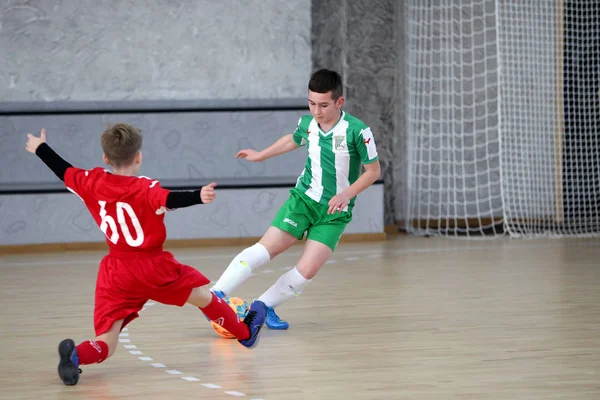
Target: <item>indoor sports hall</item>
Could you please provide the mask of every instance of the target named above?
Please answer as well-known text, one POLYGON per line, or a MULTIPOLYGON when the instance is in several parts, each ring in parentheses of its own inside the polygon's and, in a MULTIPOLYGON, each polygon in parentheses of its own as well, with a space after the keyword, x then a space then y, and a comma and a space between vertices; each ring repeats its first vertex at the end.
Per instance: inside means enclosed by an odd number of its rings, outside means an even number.
MULTIPOLYGON (((0 116, 0 399, 263 399, 594 400, 600 398, 600 140, 600 4, 591 0, 452 0, 240 1, 32 1, 6 0, 0 7, 0 116), (286 251, 248 272, 248 279, 230 294, 254 305, 294 271, 304 275, 303 264, 323 266, 284 302, 268 304, 290 327, 283 331, 263 325, 257 346, 248 350, 236 340, 221 338, 196 306, 173 307, 149 298, 139 310, 139 317, 116 333, 114 354, 99 363, 72 363, 81 372, 75 385, 64 383, 57 350, 62 339, 72 338, 82 361, 84 343, 95 346, 95 295, 105 256, 120 244, 134 248, 160 232, 144 229, 145 220, 121 202, 115 214, 102 204, 98 215, 80 190, 67 187, 69 170, 100 167, 117 176, 120 166, 104 164, 102 132, 118 122, 141 128, 143 164, 136 176, 165 191, 199 194, 210 182, 216 182, 214 200, 171 208, 163 204, 152 218, 164 218, 166 237, 163 248, 216 284, 246 250, 255 247, 306 178, 306 196, 325 209, 340 200, 338 213, 352 218, 332 253, 319 264, 309 252, 313 242, 331 247, 310 229, 286 251), (311 77, 323 68, 340 74, 344 94, 323 100, 311 77), (283 153, 253 162, 251 149, 267 149, 288 133, 296 144, 283 153), (339 121, 329 126, 326 107, 336 107, 341 124, 366 124, 338 140, 339 121), (54 150, 70 164, 61 169, 30 147, 32 142, 54 150), (376 160, 381 172, 349 203, 354 182, 365 182, 376 160), (361 177, 345 172, 365 167, 361 177), (43 128, 48 142, 37 142, 43 128)), ((283 222, 301 226, 298 215, 283 222)))

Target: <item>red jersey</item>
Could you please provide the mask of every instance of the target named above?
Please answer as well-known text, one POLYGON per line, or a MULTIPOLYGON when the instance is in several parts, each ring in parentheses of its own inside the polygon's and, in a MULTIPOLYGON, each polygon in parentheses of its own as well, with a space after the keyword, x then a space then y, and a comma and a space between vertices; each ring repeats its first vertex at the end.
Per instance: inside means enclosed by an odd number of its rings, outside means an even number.
POLYGON ((107 238, 107 243, 111 249, 122 251, 137 251, 160 250, 166 238, 166 228, 164 222, 164 215, 166 211, 166 202, 169 191, 160 186, 159 181, 144 177, 136 177, 116 175, 99 167, 91 170, 85 170, 77 168, 67 168, 64 178, 65 186, 72 192, 78 195, 86 205, 98 225, 107 238))

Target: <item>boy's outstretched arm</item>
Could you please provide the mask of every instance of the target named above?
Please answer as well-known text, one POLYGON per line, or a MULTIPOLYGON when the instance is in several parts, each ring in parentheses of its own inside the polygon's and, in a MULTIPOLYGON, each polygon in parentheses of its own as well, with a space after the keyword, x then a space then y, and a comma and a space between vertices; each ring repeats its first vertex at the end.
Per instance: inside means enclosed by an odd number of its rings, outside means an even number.
POLYGON ((207 204, 212 202, 216 196, 214 188, 216 187, 216 183, 213 182, 205 186, 198 190, 192 191, 172 191, 168 194, 166 202, 166 208, 170 210, 180 208, 187 207, 198 204, 207 204))
POLYGON ((64 181, 64 176, 67 169, 73 167, 72 165, 60 157, 46 142, 46 133, 45 129, 41 129, 40 137, 36 137, 31 134, 27 135, 28 140, 26 144, 26 150, 31 153, 36 154, 56 175, 60 180, 64 181))
POLYGON ((244 158, 249 161, 254 162, 261 162, 273 157, 292 151, 300 147, 300 146, 295 143, 293 138, 293 134, 286 134, 271 145, 262 151, 258 151, 251 149, 245 149, 241 150, 236 154, 235 158, 244 158))

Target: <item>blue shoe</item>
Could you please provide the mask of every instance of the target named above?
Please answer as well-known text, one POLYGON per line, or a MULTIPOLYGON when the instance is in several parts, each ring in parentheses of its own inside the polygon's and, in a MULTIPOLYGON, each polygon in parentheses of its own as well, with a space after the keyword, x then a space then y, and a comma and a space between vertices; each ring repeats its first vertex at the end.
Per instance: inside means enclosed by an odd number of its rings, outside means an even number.
POLYGON ((266 324, 269 329, 276 330, 285 330, 289 328, 289 323, 283 320, 281 320, 272 307, 267 307, 267 311, 266 324))
POLYGON ((248 327, 250 331, 250 337, 245 340, 238 340, 242 345, 248 348, 252 348, 256 346, 258 342, 259 337, 259 333, 262 327, 265 322, 266 317, 267 309, 265 305, 262 301, 255 300, 252 304, 248 313, 244 320, 244 322, 248 327))
POLYGON ((64 339, 59 345, 58 349, 60 360, 58 367, 58 373, 60 378, 65 385, 74 385, 78 382, 81 371, 79 368, 79 360, 76 347, 72 339, 64 339))

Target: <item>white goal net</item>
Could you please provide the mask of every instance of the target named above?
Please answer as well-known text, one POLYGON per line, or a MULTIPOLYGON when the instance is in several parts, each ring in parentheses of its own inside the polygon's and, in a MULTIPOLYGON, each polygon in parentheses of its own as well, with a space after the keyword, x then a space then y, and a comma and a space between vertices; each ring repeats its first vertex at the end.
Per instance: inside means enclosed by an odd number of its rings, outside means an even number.
POLYGON ((433 0, 429 1, 409 0, 407 5, 408 99, 408 158, 409 177, 407 230, 416 234, 471 236, 508 233, 513 236, 559 235, 594 235, 600 233, 600 85, 600 2, 567 0, 433 0))

